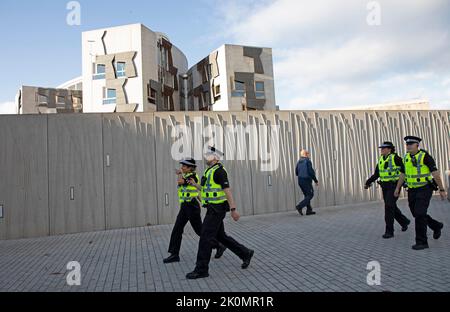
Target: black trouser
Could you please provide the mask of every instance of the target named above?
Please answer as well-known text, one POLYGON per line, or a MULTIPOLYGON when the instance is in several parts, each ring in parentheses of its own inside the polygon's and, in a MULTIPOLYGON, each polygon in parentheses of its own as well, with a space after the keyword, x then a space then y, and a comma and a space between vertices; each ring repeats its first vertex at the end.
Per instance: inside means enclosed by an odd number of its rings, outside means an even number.
MULTIPOLYGON (((199 203, 195 200, 189 202, 185 202, 181 204, 179 213, 176 220, 171 236, 168 252, 172 254, 178 255, 181 247, 182 237, 183 231, 184 233, 184 228, 188 221, 190 222, 192 227, 197 235, 200 236, 202 229, 202 224, 200 207, 199 203)), ((213 248, 218 248, 218 241, 213 239, 212 244, 213 248)))
POLYGON ((297 208, 302 209, 307 206, 307 212, 312 212, 312 208, 310 203, 314 196, 314 190, 312 184, 312 180, 310 179, 302 179, 300 178, 298 182, 301 189, 304 195, 304 199, 297 205, 297 208))
POLYGON ((416 241, 417 244, 427 244, 427 226, 429 227, 434 231, 439 229, 441 225, 438 221, 434 220, 427 212, 431 198, 433 193, 433 189, 430 185, 426 185, 426 186, 418 188, 412 188, 408 189, 408 201, 411 212, 415 219, 415 223, 416 241))
POLYGON ((396 188, 397 182, 382 182, 381 184, 385 206, 385 216, 386 230, 386 234, 394 234, 394 219, 403 227, 409 225, 409 219, 404 215, 402 213, 398 207, 397 204, 398 197, 395 197, 394 194, 396 188))
POLYGON ((209 269, 209 263, 210 261, 214 237, 222 244, 243 260, 247 258, 250 252, 250 250, 236 241, 225 233, 223 220, 224 220, 227 210, 227 205, 223 204, 210 204, 207 208, 207 213, 203 222, 202 231, 199 243, 199 246, 195 271, 201 273, 207 273, 209 269))

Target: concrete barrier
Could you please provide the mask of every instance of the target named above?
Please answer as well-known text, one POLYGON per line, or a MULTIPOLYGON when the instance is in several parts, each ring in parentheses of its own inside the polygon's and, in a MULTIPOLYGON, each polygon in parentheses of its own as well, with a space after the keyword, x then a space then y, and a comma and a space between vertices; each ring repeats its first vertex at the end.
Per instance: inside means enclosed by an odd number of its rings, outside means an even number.
MULTIPOLYGON (((282 111, 277 112, 181 112, 117 114, 30 115, 0 116, 0 216, 0 239, 12 239, 149 225, 174 223, 178 208, 175 176, 173 171, 179 164, 171 158, 172 145, 176 140, 172 131, 179 125, 184 125, 194 133, 214 124, 224 128, 228 125, 257 127, 257 134, 234 138, 235 148, 240 149, 246 145, 256 145, 261 149, 266 148, 259 137, 273 126, 278 126, 278 138, 270 143, 280 151, 279 167, 272 171, 262 171, 262 160, 224 160, 239 210, 244 216, 294 210, 295 204, 303 197, 297 185, 295 174, 295 166, 303 147, 310 151, 320 184, 313 202, 315 208, 359 203, 382 199, 379 188, 363 189, 364 183, 374 170, 379 154, 377 146, 386 139, 394 142, 401 156, 404 152, 403 136, 411 134, 423 137, 422 146, 434 156, 442 174, 450 165, 450 111, 282 111)), ((192 146, 207 144, 205 137, 189 142, 192 146)), ((222 142, 230 140, 230 134, 223 132, 222 142)), ((203 160, 199 159, 199 175, 204 170, 203 160)), ((450 186, 450 176, 447 171, 447 187, 450 186)))

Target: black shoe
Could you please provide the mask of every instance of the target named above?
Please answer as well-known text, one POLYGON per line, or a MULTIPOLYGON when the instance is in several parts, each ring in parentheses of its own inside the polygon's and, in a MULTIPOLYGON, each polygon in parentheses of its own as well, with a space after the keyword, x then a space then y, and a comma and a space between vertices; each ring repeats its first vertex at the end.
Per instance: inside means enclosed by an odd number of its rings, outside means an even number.
POLYGON ((166 264, 171 263, 178 262, 180 261, 180 257, 178 255, 172 254, 172 255, 162 261, 166 264))
POLYGON ((444 225, 443 223, 440 223, 440 225, 439 229, 435 230, 433 233, 433 238, 437 240, 438 239, 439 239, 441 235, 441 231, 444 225))
POLYGON ((412 249, 415 250, 421 250, 429 248, 428 244, 416 244, 412 246, 412 249))
POLYGON ((314 215, 317 213, 313 211, 308 211, 310 212, 306 212, 307 217, 309 215, 314 215))
POLYGON ((249 268, 248 267, 252 258, 254 254, 254 250, 250 250, 249 255, 243 262, 241 266, 242 270, 243 269, 249 268))
POLYGON ((394 236, 394 234, 386 233, 382 236, 382 238, 387 239, 393 238, 394 236))
POLYGON ((406 224, 402 226, 401 231, 403 232, 407 231, 408 227, 411 222, 409 219, 406 224))
POLYGON ((302 208, 299 208, 297 205, 296 208, 300 215, 303 216, 302 208))
POLYGON ((216 259, 217 259, 221 258, 223 254, 227 248, 224 245, 220 244, 216 251, 215 258, 216 259))
POLYGON ((209 275, 206 271, 206 273, 202 273, 196 272, 194 269, 194 271, 187 274, 186 277, 188 279, 196 279, 209 277, 209 275))

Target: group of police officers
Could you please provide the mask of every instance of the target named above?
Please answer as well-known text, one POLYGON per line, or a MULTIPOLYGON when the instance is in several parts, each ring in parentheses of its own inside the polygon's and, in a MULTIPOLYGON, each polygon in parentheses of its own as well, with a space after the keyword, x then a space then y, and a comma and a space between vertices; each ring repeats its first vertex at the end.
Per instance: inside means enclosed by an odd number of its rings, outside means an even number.
POLYGON ((365 183, 365 188, 368 189, 374 181, 378 179, 382 189, 383 197, 385 204, 385 217, 386 229, 385 233, 382 237, 386 239, 394 237, 394 219, 401 225, 403 231, 407 231, 410 220, 402 214, 396 204, 402 187, 407 188, 408 200, 408 204, 415 221, 416 244, 412 245, 412 249, 419 250, 429 248, 427 237, 427 226, 433 231, 433 239, 439 239, 444 224, 432 218, 428 213, 428 208, 434 191, 439 191, 442 201, 447 196, 439 173, 434 159, 428 152, 420 148, 419 146, 422 139, 415 136, 406 136, 404 140, 406 144, 406 154, 403 159, 396 154, 395 147, 392 142, 385 142, 379 146, 381 153, 379 160, 374 173, 365 183))
MULTIPOLYGON (((244 246, 226 234, 223 221, 227 212, 231 212, 232 219, 238 221, 240 217, 230 187, 227 171, 220 162, 223 153, 213 147, 209 147, 205 156, 207 167, 201 180, 196 172, 196 161, 191 158, 183 159, 180 163, 182 168, 177 170, 178 180, 178 192, 180 208, 171 236, 169 247, 170 256, 164 259, 164 263, 180 262, 179 254, 184 227, 189 220, 195 232, 200 238, 195 269, 186 275, 187 279, 205 278, 209 276, 209 265, 212 249, 217 249, 215 258, 219 259, 227 248, 239 257, 242 261, 241 269, 247 269, 255 252, 244 246), (201 205, 208 210, 202 223, 200 211, 201 205)), ((429 248, 427 240, 427 227, 431 228, 434 239, 440 239, 443 223, 435 220, 428 213, 428 207, 434 191, 438 190, 442 199, 446 199, 446 193, 434 159, 427 151, 419 148, 420 138, 413 136, 404 137, 407 152, 403 159, 397 154, 393 143, 387 141, 380 145, 381 155, 374 173, 365 183, 366 190, 376 181, 381 185, 385 206, 385 217, 386 229, 383 238, 388 239, 394 237, 394 219, 400 224, 402 231, 406 231, 411 221, 399 210, 397 203, 402 186, 408 189, 408 205, 415 220, 416 244, 411 247, 415 250, 429 248)))

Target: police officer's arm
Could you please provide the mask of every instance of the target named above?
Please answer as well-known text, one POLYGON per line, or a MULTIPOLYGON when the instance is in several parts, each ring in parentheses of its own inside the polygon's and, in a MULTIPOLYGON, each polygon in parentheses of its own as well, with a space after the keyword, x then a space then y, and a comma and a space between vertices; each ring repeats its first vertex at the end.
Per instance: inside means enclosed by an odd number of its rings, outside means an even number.
POLYGON ((220 184, 225 193, 227 200, 231 210, 231 214, 232 218, 236 221, 238 221, 240 217, 239 213, 236 210, 236 205, 230 186, 227 173, 223 168, 218 168, 214 174, 214 180, 219 184, 220 184))
POLYGON ((378 163, 377 165, 374 173, 365 183, 365 185, 367 188, 370 187, 371 184, 376 181, 379 177, 379 172, 378 163))
POLYGON ((424 164, 430 169, 431 173, 439 188, 439 190, 441 194, 443 193, 445 198, 445 189, 439 172, 436 165, 435 161, 432 156, 427 153, 424 158, 424 164))
POLYGON ((400 174, 399 178, 394 195, 395 197, 399 197, 401 188, 403 185, 405 181, 405 171, 404 166, 401 166, 400 170, 400 174))

